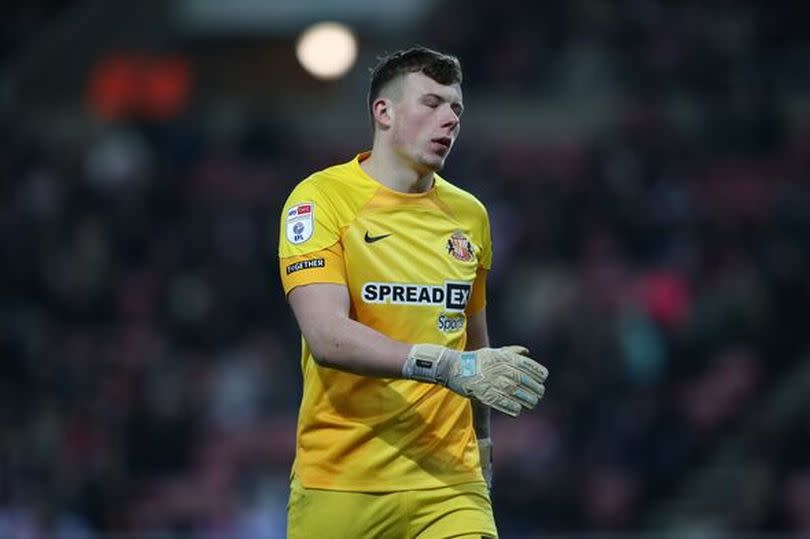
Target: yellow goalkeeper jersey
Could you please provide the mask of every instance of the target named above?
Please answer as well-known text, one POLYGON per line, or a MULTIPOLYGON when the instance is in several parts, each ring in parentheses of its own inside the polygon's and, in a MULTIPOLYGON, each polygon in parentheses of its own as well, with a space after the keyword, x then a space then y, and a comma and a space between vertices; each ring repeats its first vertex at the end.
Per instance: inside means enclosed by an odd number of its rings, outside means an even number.
MULTIPOLYGON (((281 279, 286 294, 297 286, 315 283, 338 283, 347 286, 351 300, 350 317, 394 339, 408 343, 436 343, 461 351, 466 345, 466 318, 485 307, 485 275, 491 264, 491 243, 488 217, 482 204, 468 193, 436 175, 433 187, 425 193, 411 194, 391 190, 367 175, 359 163, 370 155, 364 152, 349 162, 321 170, 299 183, 287 200, 281 218, 279 249, 281 279)), ((302 338, 303 392, 297 427, 297 447, 293 472, 305 487, 357 491, 390 491, 436 487, 482 479, 470 401, 439 385, 408 380, 365 377, 317 365, 302 338)))

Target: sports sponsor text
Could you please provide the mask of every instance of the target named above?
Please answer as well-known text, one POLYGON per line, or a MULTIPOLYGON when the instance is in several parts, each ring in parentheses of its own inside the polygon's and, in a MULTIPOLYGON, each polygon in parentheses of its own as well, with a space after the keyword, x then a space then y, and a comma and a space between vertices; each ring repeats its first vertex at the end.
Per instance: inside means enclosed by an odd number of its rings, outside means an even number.
POLYGON ((469 302, 471 290, 471 284, 467 282, 454 282, 448 281, 441 285, 373 282, 364 283, 362 290, 362 299, 367 303, 405 305, 416 305, 433 306, 440 305, 450 311, 463 311, 469 302))

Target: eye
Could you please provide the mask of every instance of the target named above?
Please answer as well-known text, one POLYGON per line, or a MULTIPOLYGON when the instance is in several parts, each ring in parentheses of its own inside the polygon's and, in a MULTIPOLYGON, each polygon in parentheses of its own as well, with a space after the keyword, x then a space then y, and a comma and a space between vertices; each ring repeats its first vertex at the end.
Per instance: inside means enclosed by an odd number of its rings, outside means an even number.
POLYGON ((433 94, 422 95, 421 101, 424 105, 428 107, 433 109, 437 108, 442 104, 442 100, 437 96, 433 94))

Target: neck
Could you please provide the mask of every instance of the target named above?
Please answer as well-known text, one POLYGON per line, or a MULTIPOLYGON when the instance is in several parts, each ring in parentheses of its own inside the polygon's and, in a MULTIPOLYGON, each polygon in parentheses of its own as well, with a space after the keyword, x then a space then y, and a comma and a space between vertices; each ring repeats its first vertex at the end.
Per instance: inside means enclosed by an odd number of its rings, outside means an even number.
POLYGON ((366 173, 380 183, 393 190, 405 193, 423 193, 432 188, 434 180, 434 171, 429 169, 421 170, 415 167, 413 163, 404 159, 386 146, 375 144, 372 149, 370 156, 360 164, 366 173))

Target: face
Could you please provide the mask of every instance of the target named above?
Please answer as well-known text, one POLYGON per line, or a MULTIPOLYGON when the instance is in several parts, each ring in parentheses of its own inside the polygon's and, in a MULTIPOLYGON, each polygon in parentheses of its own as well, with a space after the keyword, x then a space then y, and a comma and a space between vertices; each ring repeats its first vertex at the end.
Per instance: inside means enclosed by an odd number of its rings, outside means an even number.
POLYGON ((440 171, 460 131, 460 119, 463 109, 461 88, 459 84, 443 85, 421 73, 411 73, 403 77, 399 93, 390 103, 390 141, 394 149, 402 158, 412 163, 415 169, 421 172, 440 171))

